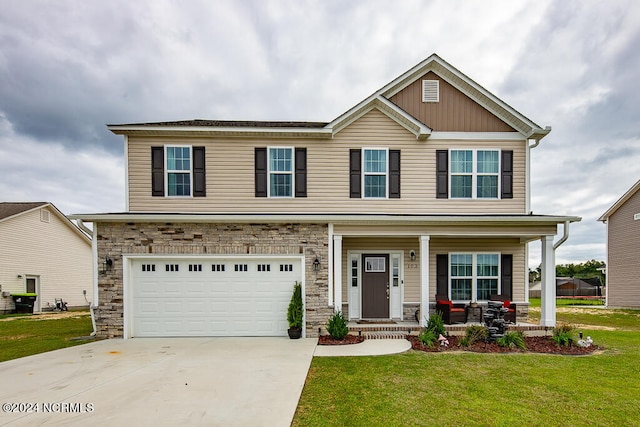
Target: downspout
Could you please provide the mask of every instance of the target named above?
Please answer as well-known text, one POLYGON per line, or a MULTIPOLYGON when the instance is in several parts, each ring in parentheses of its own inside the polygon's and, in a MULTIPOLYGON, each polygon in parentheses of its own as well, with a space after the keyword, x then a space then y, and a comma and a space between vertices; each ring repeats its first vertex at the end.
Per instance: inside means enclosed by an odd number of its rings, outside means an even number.
POLYGON ((93 275, 93 300, 89 307, 90 309, 93 330, 89 335, 93 337, 96 335, 97 331, 95 311, 94 311, 98 306, 98 267, 97 244, 97 224, 93 222, 92 241, 93 275))
POLYGON ((564 224, 564 230, 563 237, 557 242, 553 245, 554 252, 559 246, 560 246, 568 239, 569 235, 569 227, 570 221, 565 221, 564 224))

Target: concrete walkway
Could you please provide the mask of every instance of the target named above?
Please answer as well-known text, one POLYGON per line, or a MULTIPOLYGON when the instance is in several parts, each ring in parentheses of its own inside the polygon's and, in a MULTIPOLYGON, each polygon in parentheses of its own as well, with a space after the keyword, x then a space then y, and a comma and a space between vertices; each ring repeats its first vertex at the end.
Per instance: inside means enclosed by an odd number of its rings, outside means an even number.
POLYGON ((0 425, 22 426, 47 425, 124 425, 148 426, 175 425, 242 426, 289 426, 295 412, 316 345, 317 339, 292 340, 284 338, 199 338, 106 340, 0 363, 0 402, 3 406, 0 416, 0 425))
POLYGON ((314 356, 322 357, 339 356, 368 356, 393 354, 405 352, 411 348, 411 343, 405 339, 370 339, 358 344, 342 345, 317 345, 314 356))

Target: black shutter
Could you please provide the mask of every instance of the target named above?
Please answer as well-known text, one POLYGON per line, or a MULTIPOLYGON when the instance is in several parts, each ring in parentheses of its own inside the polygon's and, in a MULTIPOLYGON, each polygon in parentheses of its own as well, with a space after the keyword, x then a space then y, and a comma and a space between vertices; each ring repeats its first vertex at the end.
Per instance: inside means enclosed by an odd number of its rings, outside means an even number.
POLYGON ((151 147, 152 176, 152 196, 164 196, 164 147, 151 147))
POLYGON ((295 197, 307 197, 307 148, 295 148, 295 197))
POLYGON ((389 198, 400 198, 400 150, 389 150, 389 198))
POLYGON ((267 197, 267 147, 261 147, 261 148, 255 147, 255 197, 267 197))
POLYGON ((448 254, 436 254, 436 295, 448 295, 449 280, 448 269, 448 254))
POLYGON ((194 185, 193 194, 194 197, 206 197, 206 183, 205 160, 205 147, 200 146, 198 147, 193 147, 193 171, 194 175, 193 180, 194 185))
POLYGON ((361 198, 361 149, 350 149, 350 198, 361 198))
POLYGON ((502 254, 501 259, 501 295, 506 298, 512 300, 512 287, 513 281, 512 277, 513 263, 513 254, 502 254))
POLYGON ((501 199, 513 199, 513 151, 507 150, 508 151, 503 150, 501 153, 502 157, 501 186, 501 199))
POLYGON ((445 199, 449 197, 448 190, 448 150, 436 150, 436 197, 439 198, 445 198, 445 199))

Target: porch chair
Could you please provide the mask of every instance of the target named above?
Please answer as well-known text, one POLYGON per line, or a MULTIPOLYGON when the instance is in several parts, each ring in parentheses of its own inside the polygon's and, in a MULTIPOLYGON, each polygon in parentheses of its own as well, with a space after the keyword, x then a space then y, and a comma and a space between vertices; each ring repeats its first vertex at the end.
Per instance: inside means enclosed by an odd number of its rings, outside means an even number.
POLYGON ((509 322, 516 323, 516 304, 511 302, 510 297, 503 295, 491 294, 489 298, 490 301, 499 301, 503 303, 503 307, 508 309, 508 312, 504 316, 504 320, 509 322))
POLYGON ((465 304, 455 304, 449 299, 447 295, 436 295, 436 311, 441 311, 444 324, 462 323, 466 323, 466 315, 465 304))

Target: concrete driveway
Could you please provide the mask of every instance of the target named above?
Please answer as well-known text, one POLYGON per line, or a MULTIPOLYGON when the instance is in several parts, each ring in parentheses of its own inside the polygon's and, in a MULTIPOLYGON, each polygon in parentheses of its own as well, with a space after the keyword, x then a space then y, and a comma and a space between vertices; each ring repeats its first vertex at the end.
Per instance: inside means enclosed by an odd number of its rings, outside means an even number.
POLYGON ((290 426, 316 346, 317 339, 291 340, 287 338, 143 338, 128 340, 107 340, 0 363, 0 425, 139 425, 290 426))

